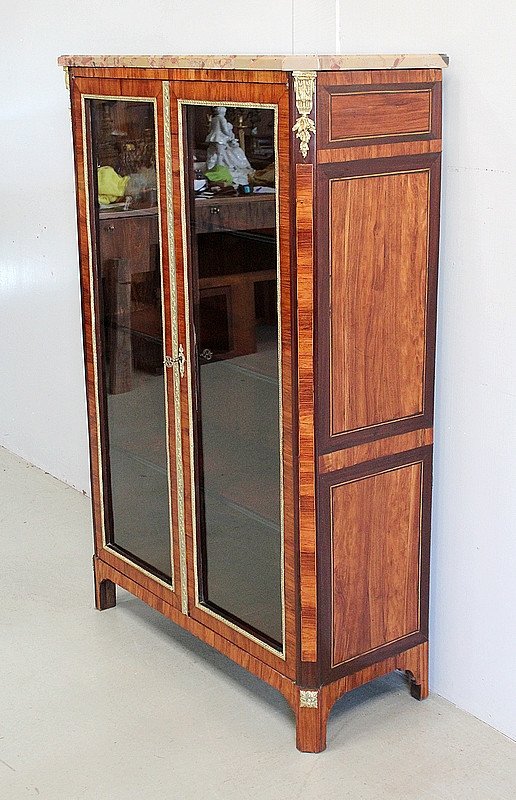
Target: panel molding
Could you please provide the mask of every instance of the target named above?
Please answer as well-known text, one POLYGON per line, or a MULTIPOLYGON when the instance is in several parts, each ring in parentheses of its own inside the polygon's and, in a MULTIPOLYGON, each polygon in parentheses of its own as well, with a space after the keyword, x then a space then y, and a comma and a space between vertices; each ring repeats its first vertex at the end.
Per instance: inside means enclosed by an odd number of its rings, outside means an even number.
MULTIPOLYGON (((321 609, 321 657, 324 680, 334 680, 421 643, 428 639, 428 584, 429 574, 432 470, 432 446, 429 445, 364 463, 319 476, 318 498, 319 522, 321 534, 319 557, 319 579, 328 589, 328 597, 321 609), (418 464, 421 465, 419 515, 418 593, 417 626, 392 639, 378 644, 342 660, 334 659, 334 561, 333 557, 334 533, 332 522, 332 498, 334 489, 418 464)), ((357 607, 356 614, 361 613, 357 607)))
MULTIPOLYGON (((329 143, 341 142, 352 142, 363 139, 382 138, 396 138, 402 136, 418 136, 432 133, 432 117, 431 88, 409 88, 399 87, 395 89, 382 89, 370 87, 354 87, 354 91, 346 91, 334 92, 330 94, 329 103, 328 125, 329 129, 329 143), (344 109, 338 107, 343 105, 343 101, 354 97, 358 106, 361 100, 367 100, 373 96, 377 106, 375 110, 376 116, 386 117, 383 124, 377 123, 378 131, 367 134, 363 133, 351 135, 351 131, 342 131, 343 135, 338 135, 334 130, 337 126, 336 118, 344 109), (424 121, 423 125, 411 123, 401 124, 402 109, 396 107, 395 100, 399 105, 407 99, 412 100, 414 107, 418 101, 423 100, 423 110, 424 121), (387 108, 381 108, 382 101, 385 106, 390 102, 393 108, 389 110, 393 119, 388 120, 387 108)), ((348 116, 355 117, 360 110, 351 106, 347 111, 348 116)), ((415 107, 411 113, 421 115, 421 109, 415 107)))
MULTIPOLYGON (((420 618, 421 585, 420 581, 421 567, 422 508, 423 496, 423 463, 420 459, 408 463, 366 473, 367 474, 330 485, 331 516, 330 520, 331 534, 332 588, 332 632, 331 663, 332 669, 355 659, 359 656, 371 653, 383 646, 391 645, 408 638, 419 631, 420 618), (401 473, 408 470, 415 475, 404 476, 409 482, 410 486, 415 480, 419 486, 417 516, 418 521, 417 558, 417 600, 414 608, 408 610, 407 596, 404 601, 406 618, 400 626, 411 629, 385 636, 387 641, 372 643, 367 650, 357 642, 347 647, 353 652, 346 654, 342 652, 342 657, 337 657, 337 650, 342 651, 343 645, 338 646, 338 612, 336 598, 338 592, 336 570, 336 507, 339 501, 336 495, 339 490, 345 491, 343 487, 354 487, 367 491, 364 487, 369 482, 377 483, 377 479, 387 476, 393 480, 402 480, 401 473)), ((371 608, 371 581, 375 579, 371 561, 371 553, 369 553, 368 591, 369 615, 369 639, 376 638, 379 632, 373 633, 374 621, 373 616, 379 611, 388 615, 389 609, 385 594, 381 596, 379 609, 371 608)), ((374 544, 379 550, 380 540, 379 532, 370 530, 368 545, 374 544)), ((364 610, 355 605, 354 612, 360 619, 360 624, 365 625, 364 610)), ((369 486, 369 508, 374 507, 374 490, 369 486)), ((383 563, 380 572, 383 580, 387 583, 386 567, 383 563)), ((382 503, 381 507, 385 514, 389 513, 390 503, 382 503)), ((351 531, 351 524, 345 527, 346 537, 351 531)), ((403 561, 410 570, 409 559, 404 557, 403 561)), ((344 625, 344 635, 349 631, 349 625, 344 625)), ((349 507, 354 510, 357 504, 357 500, 349 507)), ((380 553, 377 557, 381 560, 384 554, 380 553)), ((378 587, 373 587, 375 595, 378 587)), ((400 493, 402 487, 396 487, 400 493)), ((411 532, 409 519, 409 536, 411 532)), ((359 575, 357 583, 361 583, 359 575)), ((359 531, 364 536, 365 531, 359 531)), ((393 502, 398 498, 392 498, 393 502)), ((359 535, 358 529, 355 533, 359 535)))
POLYGON ((321 474, 349 468, 360 463, 422 447, 433 443, 433 428, 426 428, 395 436, 391 436, 353 447, 346 448, 319 456, 318 467, 321 474))
POLYGON ((381 82, 373 72, 369 81, 362 82, 358 74, 352 83, 339 81, 339 74, 332 84, 329 74, 318 84, 318 147, 321 152, 337 148, 350 148, 361 146, 408 142, 422 142, 441 138, 441 101, 442 85, 441 80, 429 79, 430 74, 410 83, 410 77, 381 82), (337 136, 335 128, 339 111, 338 104, 340 98, 340 105, 348 105, 349 133, 346 133, 346 114, 342 122, 343 128, 337 136), (369 115, 370 127, 360 132, 353 127, 364 114, 369 115), (411 127, 410 120, 412 116, 426 124, 411 127), (356 108, 352 114, 351 102, 344 102, 354 96, 356 108), (424 94, 428 100, 423 105, 419 102, 424 94), (421 117, 426 115, 427 104, 427 121, 421 117), (405 114, 405 130, 402 123, 405 114))
MULTIPOLYGON (((317 428, 317 439, 320 453, 325 453, 432 426, 436 303, 439 220, 440 153, 423 155, 319 165, 318 170, 318 217, 322 222, 318 248, 318 259, 321 265, 319 272, 319 296, 318 329, 319 333, 318 366, 319 408, 317 428), (331 233, 331 187, 333 181, 410 174, 424 171, 429 175, 427 207, 428 231, 427 244, 426 299, 424 315, 423 365, 421 407, 395 417, 380 418, 342 430, 335 429, 332 419, 332 400, 338 388, 332 383, 332 316, 331 280, 329 276, 332 270, 331 233)), ((361 375, 363 387, 366 377, 361 375)), ((353 387, 347 387, 351 393, 353 387)))

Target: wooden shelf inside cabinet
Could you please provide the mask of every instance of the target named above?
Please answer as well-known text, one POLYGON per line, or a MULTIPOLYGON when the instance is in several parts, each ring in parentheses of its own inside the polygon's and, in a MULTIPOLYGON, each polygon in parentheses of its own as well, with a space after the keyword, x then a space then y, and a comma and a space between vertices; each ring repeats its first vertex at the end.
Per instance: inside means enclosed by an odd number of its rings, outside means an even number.
POLYGON ((297 746, 301 751, 320 752, 326 745, 326 723, 333 703, 344 693, 393 670, 405 670, 414 698, 428 695, 428 602, 433 436, 433 407, 440 184, 442 56, 197 56, 193 57, 67 56, 60 59, 69 76, 76 166, 78 222, 93 504, 95 597, 98 610, 113 607, 119 585, 282 692, 295 713, 297 746), (275 192, 207 197, 194 196, 192 172, 215 158, 229 169, 268 170, 275 192), (150 207, 125 206, 130 184, 139 203, 151 197, 150 207), (106 167, 102 192, 97 185, 99 164, 106 167), (99 209, 104 194, 115 203, 99 209))
POLYGON ((248 196, 234 197, 206 198, 200 197, 195 199, 195 225, 198 233, 216 232, 222 230, 253 231, 251 230, 271 229, 275 228, 275 194, 252 194, 248 196))

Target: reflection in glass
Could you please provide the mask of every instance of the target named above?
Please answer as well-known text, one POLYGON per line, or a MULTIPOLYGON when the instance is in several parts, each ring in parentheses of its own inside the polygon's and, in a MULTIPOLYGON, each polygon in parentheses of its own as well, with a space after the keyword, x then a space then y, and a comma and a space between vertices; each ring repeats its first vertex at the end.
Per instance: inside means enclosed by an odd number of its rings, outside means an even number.
POLYGON ((107 428, 105 460, 109 468, 108 490, 110 494, 107 536, 111 545, 127 557, 168 582, 171 578, 171 564, 167 469, 159 228, 156 181, 155 120, 153 101, 90 100, 93 161, 97 179, 95 209, 98 250, 97 264, 101 294, 102 367, 104 371, 105 405, 107 428))
POLYGON ((204 605, 278 649, 282 647, 282 544, 280 498, 280 439, 275 166, 274 151, 274 109, 232 107, 186 106, 188 152, 185 170, 189 182, 193 311, 196 341, 196 427, 197 513, 199 528, 199 590, 204 605))

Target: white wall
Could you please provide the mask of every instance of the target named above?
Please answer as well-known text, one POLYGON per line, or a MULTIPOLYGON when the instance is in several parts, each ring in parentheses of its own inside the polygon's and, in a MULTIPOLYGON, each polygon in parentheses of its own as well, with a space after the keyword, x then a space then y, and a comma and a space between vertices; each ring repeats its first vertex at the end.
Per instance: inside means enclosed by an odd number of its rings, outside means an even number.
POLYGON ((79 489, 89 489, 71 148, 68 102, 56 57, 62 53, 331 52, 340 46, 342 52, 449 52, 452 67, 445 73, 443 212, 438 349, 436 446, 431 625, 432 633, 431 683, 434 690, 516 739, 516 494, 512 488, 515 465, 516 343, 515 203, 513 138, 516 125, 513 43, 516 33, 512 0, 495 0, 489 5, 451 3, 447 0, 334 2, 283 2, 243 0, 230 4, 196 0, 130 0, 76 4, 55 0, 42 3, 19 0, 3 20, 0 56, 1 184, 0 245, 0 443, 79 489), (335 20, 341 19, 340 40, 335 20))
POLYGON ((341 52, 447 52, 450 56, 450 68, 444 74, 444 153, 437 368, 435 461, 431 611, 431 688, 516 739, 516 436, 516 174, 515 170, 516 78, 514 47, 516 36, 516 13, 513 0, 494 0, 490 3, 452 3, 448 0, 396 0, 390 4, 379 0, 341 1, 341 52))
POLYGON ((61 71, 55 60, 62 53, 280 53, 293 51, 295 41, 318 52, 333 51, 336 45, 335 0, 322 0, 315 11, 307 0, 294 4, 293 0, 240 0, 236 3, 214 3, 207 0, 91 0, 73 5, 64 0, 21 0, 11 4, 0 31, 1 212, 0 217, 0 444, 80 490, 89 491, 85 399, 81 337, 72 155, 68 102, 61 71))

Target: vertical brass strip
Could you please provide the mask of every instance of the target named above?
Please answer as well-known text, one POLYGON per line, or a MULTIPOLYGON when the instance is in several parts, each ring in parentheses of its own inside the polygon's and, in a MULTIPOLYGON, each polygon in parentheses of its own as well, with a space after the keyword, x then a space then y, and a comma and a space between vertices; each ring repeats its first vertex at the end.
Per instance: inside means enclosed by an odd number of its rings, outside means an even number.
MULTIPOLYGON (((176 283, 176 266, 174 242, 173 191, 170 116, 170 86, 168 81, 163 81, 164 146, 165 160, 165 178, 167 206, 166 210, 169 268, 172 344, 172 358, 177 359, 179 354, 177 288, 176 283)), ((181 607, 184 614, 188 614, 188 597, 186 551, 185 513, 184 500, 184 480, 182 456, 180 384, 179 362, 175 361, 172 378, 173 384, 176 468, 177 504, 181 585, 181 607)))
MULTIPOLYGON (((169 392, 166 372, 165 368, 163 377, 164 385, 165 438, 167 470, 168 500, 168 513, 170 548, 171 578, 172 591, 175 591, 174 559, 173 525, 171 479, 170 441, 169 432, 169 392)), ((163 359, 166 355, 166 343, 165 339, 166 323, 166 317, 164 289, 163 251, 162 230, 162 213, 160 193, 157 191, 158 218, 159 252, 161 303, 162 331, 162 345, 163 359)), ((157 114, 157 100, 153 98, 154 112, 155 150, 156 180, 157 186, 161 185, 159 166, 159 138, 157 114)))

